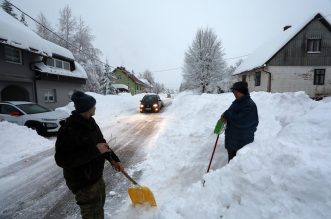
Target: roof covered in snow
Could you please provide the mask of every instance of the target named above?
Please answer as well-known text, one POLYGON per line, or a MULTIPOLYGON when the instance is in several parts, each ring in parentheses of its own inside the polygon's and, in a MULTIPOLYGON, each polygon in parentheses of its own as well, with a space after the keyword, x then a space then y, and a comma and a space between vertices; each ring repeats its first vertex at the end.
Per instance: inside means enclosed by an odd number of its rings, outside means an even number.
POLYGON ((46 65, 42 62, 35 64, 35 70, 36 70, 43 73, 58 75, 70 77, 87 79, 87 75, 84 69, 78 62, 74 62, 75 66, 75 70, 71 71, 64 69, 54 67, 46 65))
POLYGON ((146 83, 140 79, 139 79, 132 73, 131 73, 124 68, 126 67, 124 67, 120 66, 122 67, 118 67, 112 71, 114 72, 118 70, 122 72, 127 75, 128 75, 128 77, 132 79, 136 84, 139 84, 144 86, 148 86, 149 83, 146 83))
POLYGON ((290 41, 293 38, 308 24, 314 19, 319 18, 324 21, 324 23, 330 26, 330 21, 324 16, 318 13, 318 14, 308 20, 300 25, 294 25, 285 31, 283 31, 276 36, 272 39, 266 42, 259 47, 246 58, 242 63, 235 71, 233 74, 234 75, 238 74, 258 68, 262 67, 290 41))
POLYGON ((0 9, 0 43, 6 44, 14 47, 29 51, 30 52, 38 54, 45 56, 52 56, 55 54, 69 59, 74 60, 73 54, 68 50, 64 48, 42 38, 28 27, 14 18, 10 15, 5 12, 4 10, 0 9))
POLYGON ((41 54, 42 55, 51 56, 50 48, 46 45, 46 41, 39 36, 23 24, 4 11, 4 10, 0 9, 0 39, 1 43, 9 45, 35 53, 41 54))

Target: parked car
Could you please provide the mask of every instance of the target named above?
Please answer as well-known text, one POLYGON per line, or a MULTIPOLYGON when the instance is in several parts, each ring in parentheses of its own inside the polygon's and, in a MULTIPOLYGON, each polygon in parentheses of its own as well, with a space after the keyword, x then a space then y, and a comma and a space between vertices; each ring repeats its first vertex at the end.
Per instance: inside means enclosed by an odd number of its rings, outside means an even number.
POLYGON ((163 106, 163 103, 159 95, 155 94, 146 94, 142 99, 140 102, 140 113, 148 111, 155 112, 159 112, 163 106))
POLYGON ((61 121, 66 119, 70 115, 63 111, 57 110, 53 111, 53 110, 47 108, 32 102, 20 101, 4 101, 0 103, 0 120, 5 120, 9 122, 15 123, 19 125, 23 125, 36 130, 39 135, 45 135, 49 133, 55 133, 59 130, 61 121))

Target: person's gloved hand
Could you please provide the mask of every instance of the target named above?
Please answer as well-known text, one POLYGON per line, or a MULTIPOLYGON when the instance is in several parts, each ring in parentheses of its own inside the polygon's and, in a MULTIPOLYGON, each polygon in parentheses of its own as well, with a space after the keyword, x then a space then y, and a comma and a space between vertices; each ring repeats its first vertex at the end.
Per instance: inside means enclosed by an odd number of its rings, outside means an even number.
POLYGON ((116 171, 121 172, 125 169, 124 168, 122 164, 120 163, 122 162, 117 162, 113 160, 111 162, 112 167, 116 170, 116 171))
POLYGON ((224 124, 227 122, 226 118, 224 116, 224 112, 221 116, 221 119, 224 124))

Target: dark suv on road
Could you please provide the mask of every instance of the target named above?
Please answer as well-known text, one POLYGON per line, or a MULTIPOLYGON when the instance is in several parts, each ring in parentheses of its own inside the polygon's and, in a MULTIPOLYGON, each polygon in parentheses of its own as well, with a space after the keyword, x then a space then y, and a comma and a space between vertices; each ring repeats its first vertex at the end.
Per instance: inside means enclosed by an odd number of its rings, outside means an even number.
POLYGON ((159 112, 163 106, 163 103, 159 95, 155 94, 146 94, 142 99, 140 103, 140 113, 148 111, 153 112, 159 112))

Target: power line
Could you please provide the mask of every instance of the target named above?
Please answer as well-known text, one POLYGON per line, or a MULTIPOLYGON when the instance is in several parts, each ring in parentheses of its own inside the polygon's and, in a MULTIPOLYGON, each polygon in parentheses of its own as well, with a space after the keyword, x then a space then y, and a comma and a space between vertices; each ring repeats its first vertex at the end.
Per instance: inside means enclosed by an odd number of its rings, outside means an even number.
POLYGON ((15 5, 8 1, 9 4, 31 19, 32 20, 53 34, 60 39, 68 43, 68 45, 69 45, 78 50, 78 53, 82 53, 88 56, 88 57, 93 59, 103 64, 103 65, 107 65, 112 68, 114 69, 116 68, 112 66, 107 63, 105 63, 102 61, 93 57, 88 53, 85 50, 87 49, 81 50, 76 46, 54 32, 48 28, 43 25, 38 21, 28 14, 26 13, 15 5))
POLYGON ((223 59, 226 60, 236 59, 248 56, 250 54, 247 54, 245 55, 234 57, 223 59))
POLYGON ((178 67, 174 68, 171 68, 162 70, 150 71, 153 72, 160 72, 171 71, 176 70, 181 68, 182 67, 178 67))
MULTIPOLYGON (((88 53, 87 54, 86 49, 84 50, 80 50, 78 47, 62 37, 42 24, 34 18, 22 10, 12 3, 11 2, 7 2, 11 5, 25 15, 42 27, 48 31, 53 34, 61 40, 65 41, 69 45, 72 47, 77 49, 78 51, 78 53, 82 53, 95 60, 103 64, 103 65, 107 65, 112 68, 114 69, 116 68, 100 60, 93 57, 88 53)), ((182 67, 176 67, 174 68, 165 69, 152 71, 150 72, 164 72, 177 70, 181 68, 182 67)), ((240 58, 248 56, 248 55, 249 54, 245 55, 234 57, 224 59, 224 60, 228 60, 240 58)), ((327 15, 327 16, 331 15, 331 14, 327 15)))
MULTIPOLYGON (((154 73, 157 72, 161 72, 172 71, 176 70, 181 69, 181 67, 177 67, 175 68, 171 68, 162 70, 158 70, 152 71, 150 71, 154 73)), ((250 54, 247 54, 245 55, 234 57, 223 59, 226 60, 236 59, 248 56, 250 54)))

